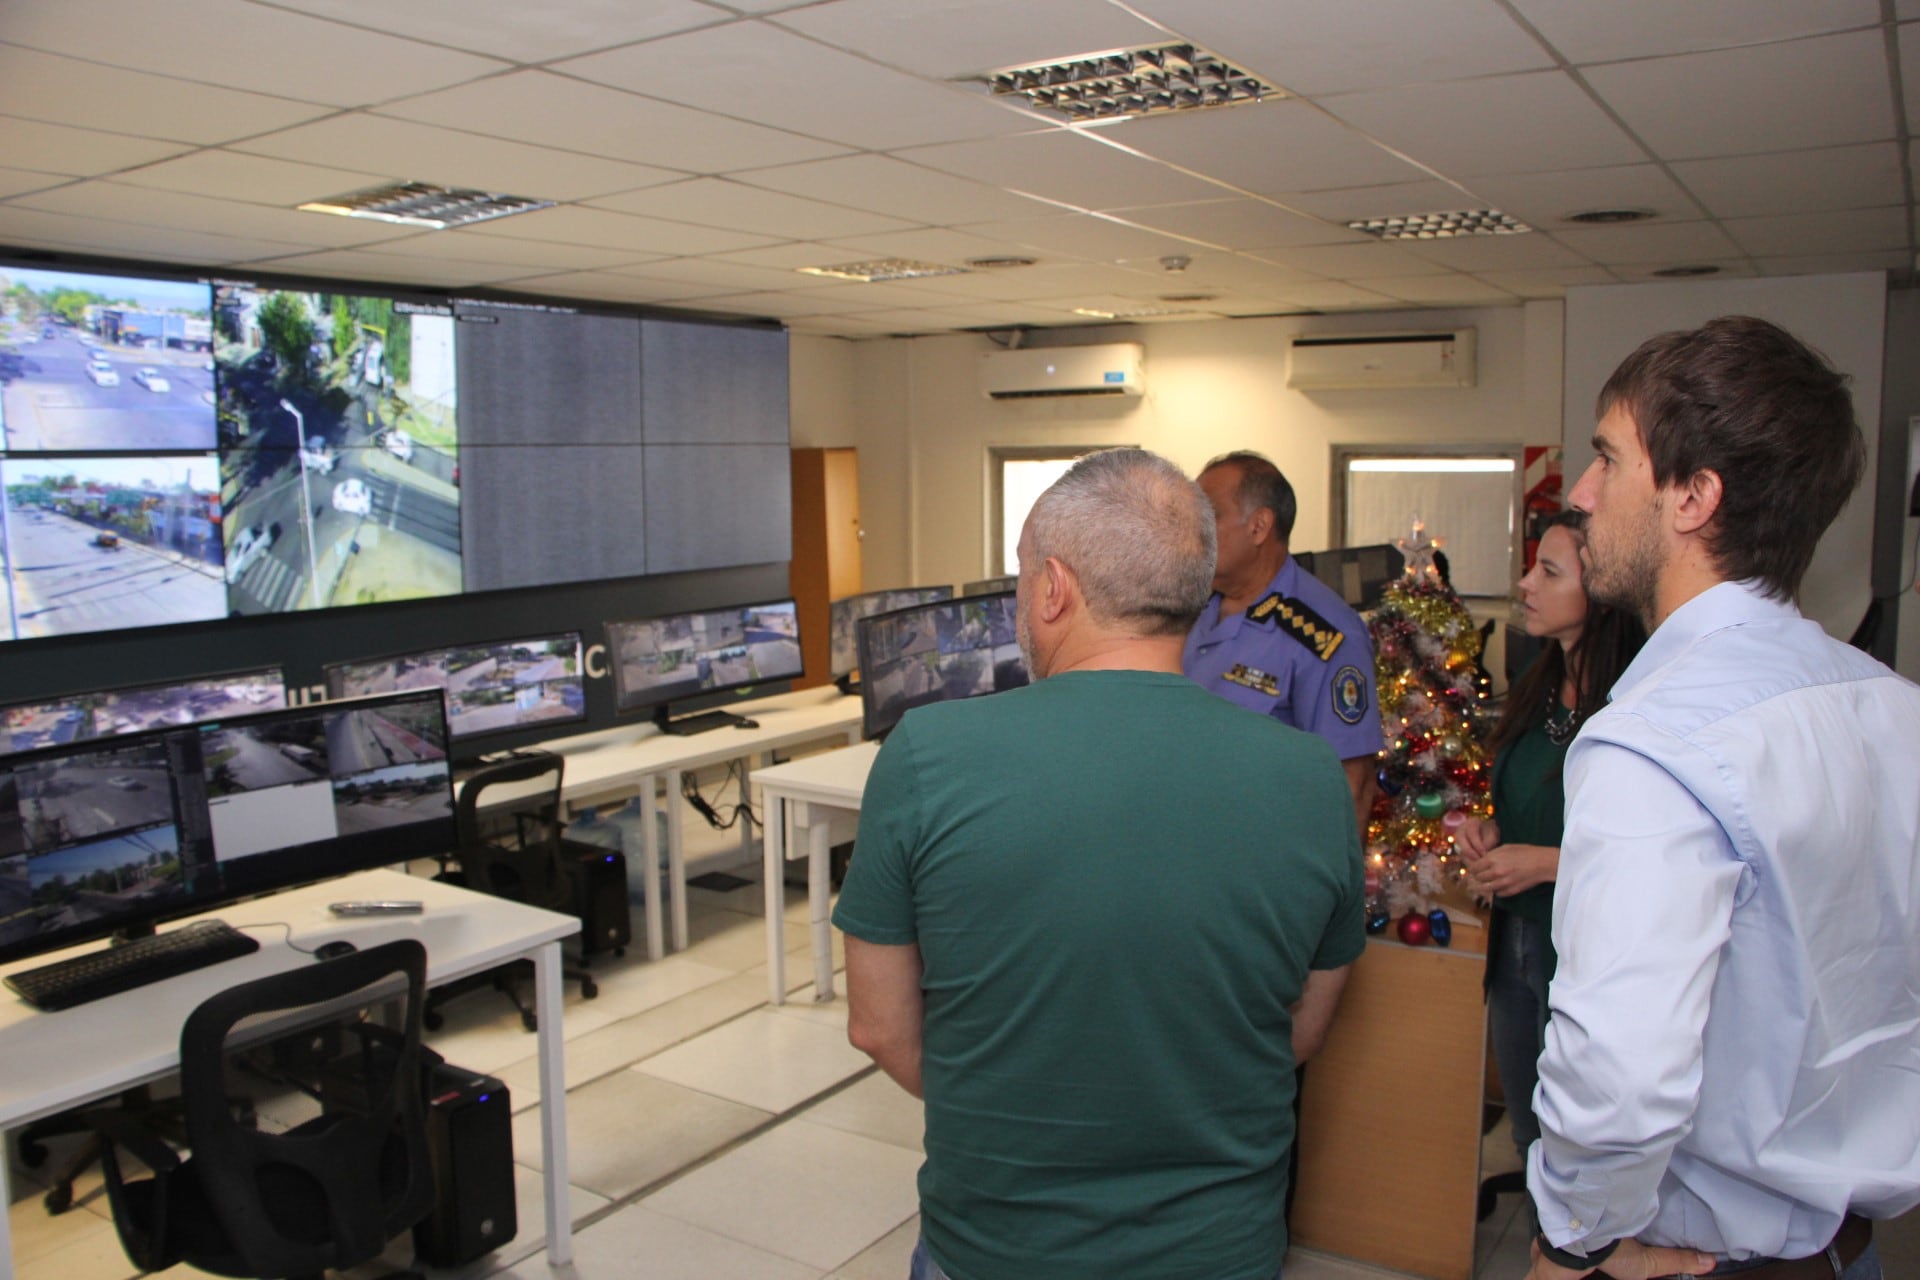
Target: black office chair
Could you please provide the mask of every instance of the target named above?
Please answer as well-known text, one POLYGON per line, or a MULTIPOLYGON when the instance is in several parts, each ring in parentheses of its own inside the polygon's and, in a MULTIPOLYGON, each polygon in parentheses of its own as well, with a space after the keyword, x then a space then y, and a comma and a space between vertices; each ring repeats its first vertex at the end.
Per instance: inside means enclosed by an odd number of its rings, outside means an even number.
MULTIPOLYGON (((443 876, 476 891, 567 914, 579 915, 583 899, 580 863, 568 856, 564 847, 561 796, 565 758, 550 752, 532 752, 478 769, 463 782, 455 805, 458 873, 443 872, 443 876), (481 808, 486 790, 510 786, 522 794, 502 803, 497 797, 490 813, 483 819, 481 808)), ((532 973, 531 961, 516 961, 480 979, 509 996, 528 1031, 537 1030, 537 1015, 521 984, 532 973)), ((429 1000, 425 1026, 436 1030, 441 1023, 439 1005, 473 987, 467 983, 437 988, 429 1000)), ((562 967, 563 979, 579 983, 583 999, 597 997, 598 987, 583 961, 562 967)))
POLYGON ((184 1158, 145 1127, 112 1110, 92 1114, 106 1141, 102 1161, 114 1220, 127 1255, 145 1272, 181 1263, 227 1276, 274 1277, 314 1275, 367 1262, 432 1209, 435 1191, 426 1132, 420 1037, 426 966, 425 947, 409 938, 233 987, 206 1000, 189 1016, 181 1036, 181 1086, 190 1156, 184 1158), (283 1132, 267 1132, 236 1118, 229 1101, 230 1076, 243 1064, 270 1056, 257 1046, 272 1040, 275 1083, 296 1088, 320 1102, 320 1114, 283 1132), (401 1009, 396 1028, 353 1018, 371 1005, 401 1009), (344 1055, 281 1053, 291 1041, 348 1046, 344 1055), (122 1148, 148 1166, 154 1176, 129 1181, 121 1169, 122 1148), (346 1033, 336 1039, 312 1029, 345 1023, 346 1033))

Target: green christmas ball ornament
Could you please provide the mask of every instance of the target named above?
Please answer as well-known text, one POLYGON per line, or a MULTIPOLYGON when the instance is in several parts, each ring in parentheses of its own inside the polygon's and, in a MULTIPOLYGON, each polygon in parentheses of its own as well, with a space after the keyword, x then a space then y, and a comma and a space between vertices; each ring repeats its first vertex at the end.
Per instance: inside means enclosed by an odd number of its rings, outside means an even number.
POLYGON ((1444 795, 1437 793, 1424 793, 1415 799, 1414 806, 1417 815, 1422 818, 1433 819, 1441 817, 1447 807, 1444 795))

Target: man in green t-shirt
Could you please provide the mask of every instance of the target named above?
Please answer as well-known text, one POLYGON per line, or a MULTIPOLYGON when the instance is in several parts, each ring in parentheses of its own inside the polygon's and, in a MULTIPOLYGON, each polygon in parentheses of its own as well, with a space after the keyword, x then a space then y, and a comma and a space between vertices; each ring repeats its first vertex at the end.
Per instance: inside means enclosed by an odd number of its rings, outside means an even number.
POLYGON ((907 714, 880 752, 865 792, 857 850, 834 919, 846 935, 851 1041, 926 1105, 926 1162, 919 1175, 923 1235, 913 1263, 914 1280, 1266 1280, 1277 1275, 1287 1243, 1283 1218, 1296 1061, 1318 1045, 1349 966, 1365 946, 1354 809, 1340 764, 1326 742, 1214 696, 1180 674, 1183 640, 1209 595, 1214 555, 1214 513, 1197 487, 1164 459, 1130 448, 1085 458, 1036 502, 1020 542, 1019 635, 1035 684, 989 698, 927 706, 907 714))

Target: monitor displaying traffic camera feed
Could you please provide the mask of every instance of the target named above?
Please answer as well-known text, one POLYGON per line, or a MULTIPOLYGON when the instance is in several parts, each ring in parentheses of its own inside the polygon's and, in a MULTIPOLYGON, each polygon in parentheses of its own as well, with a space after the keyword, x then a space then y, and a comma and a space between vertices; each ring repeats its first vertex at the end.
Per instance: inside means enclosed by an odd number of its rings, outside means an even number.
POLYGON ((164 727, 180 725, 286 707, 286 693, 282 669, 274 667, 60 696, 0 707, 0 755, 164 727))
POLYGON ((0 892, 9 907, 0 921, 0 962, 116 933, 137 932, 155 922, 254 894, 447 850, 455 843, 454 800, 442 696, 436 689, 160 728, 25 752, 0 760, 0 892))
POLYGON ((214 361, 218 370, 221 482, 229 497, 224 521, 226 575, 231 613, 250 615, 442 596, 462 591, 454 320, 451 305, 390 297, 222 284, 213 289, 214 361))
POLYGON ((421 688, 445 689, 450 734, 454 741, 520 729, 553 727, 585 721, 582 638, 576 631, 547 636, 461 645, 375 659, 329 664, 324 671, 329 700, 421 688))
POLYGON ((606 623, 609 659, 614 680, 617 709, 623 713, 652 709, 705 694, 798 678, 803 672, 795 601, 788 599, 774 602, 606 623))
POLYGON ((980 580, 967 583, 962 586, 960 594, 964 596, 972 596, 998 593, 1015 590, 1018 582, 1017 576, 1006 576, 980 580))
POLYGON ((866 619, 858 628, 864 734, 868 739, 883 738, 908 710, 931 703, 980 696, 1026 685, 1030 678, 1017 638, 1015 594, 1010 592, 920 605, 866 619))
POLYGON ((850 676, 858 668, 857 630, 860 619, 912 605, 950 599, 953 595, 952 587, 945 585, 870 592, 833 601, 830 607, 830 676, 835 679, 850 676))

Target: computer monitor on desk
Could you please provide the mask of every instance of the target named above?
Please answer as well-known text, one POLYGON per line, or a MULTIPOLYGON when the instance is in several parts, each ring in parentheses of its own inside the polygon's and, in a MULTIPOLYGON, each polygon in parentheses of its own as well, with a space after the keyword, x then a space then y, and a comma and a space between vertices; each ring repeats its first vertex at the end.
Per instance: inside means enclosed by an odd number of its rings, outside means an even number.
POLYGON ((485 750, 531 743, 587 720, 583 686, 583 639, 577 631, 514 639, 471 643, 327 665, 323 671, 329 699, 429 688, 445 689, 450 733, 456 756, 467 760, 485 750))
POLYGON ((669 703, 798 678, 804 673, 795 601, 783 600, 605 624, 617 709, 622 714, 651 712, 656 725, 665 733, 686 734, 742 723, 741 717, 719 710, 675 719, 669 715, 669 703))
POLYGON ((445 851, 456 843, 443 696, 433 689, 244 716, 20 753, 0 761, 0 963, 112 935, 138 936, 162 920, 200 912, 239 898, 445 851))
POLYGON ((277 666, 89 691, 0 706, 0 755, 97 738, 285 707, 286 696, 283 672, 277 666))
POLYGON ((954 593, 950 585, 869 592, 832 601, 830 608, 830 675, 844 692, 851 692, 853 678, 858 669, 857 635, 859 623, 865 618, 915 605, 951 599, 954 593))
POLYGON ((979 696, 1028 684, 1030 675, 1017 641, 1015 593, 1009 592, 921 605, 869 618, 860 624, 859 641, 864 735, 869 739, 883 738, 909 709, 934 702, 979 696))

